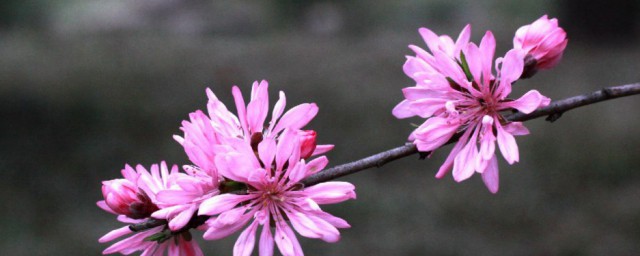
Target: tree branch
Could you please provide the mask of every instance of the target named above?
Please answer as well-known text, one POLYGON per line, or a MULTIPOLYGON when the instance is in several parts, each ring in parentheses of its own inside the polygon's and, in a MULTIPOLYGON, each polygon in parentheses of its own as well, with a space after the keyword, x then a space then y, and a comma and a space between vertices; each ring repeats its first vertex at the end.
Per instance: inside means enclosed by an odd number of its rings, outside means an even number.
MULTIPOLYGON (((512 121, 526 121, 548 115, 547 120, 552 122, 556 120, 565 112, 580 107, 616 98, 640 94, 640 83, 609 87, 590 93, 572 97, 552 102, 549 106, 537 110, 531 113, 527 114, 519 112, 506 116, 506 119, 512 121)), ((355 161, 330 168, 315 174, 302 181, 305 186, 311 186, 323 182, 331 180, 374 167, 380 167, 389 162, 418 153, 417 149, 413 143, 407 143, 407 144, 355 161)), ((151 219, 147 221, 130 225, 131 231, 139 231, 167 224, 166 220, 151 219)), ((197 227, 206 221, 207 216, 195 216, 185 228, 181 229, 180 232, 188 229, 197 227)), ((459 138, 459 133, 450 140, 445 144, 455 143, 459 138)))
MULTIPOLYGON (((506 116, 506 119, 512 121, 526 121, 548 115, 547 120, 552 122, 556 120, 565 112, 580 107, 608 100, 631 95, 640 94, 640 83, 624 85, 604 88, 600 90, 590 93, 576 96, 553 102, 546 107, 541 108, 531 113, 527 114, 519 112, 506 116)), ((414 144, 407 144, 352 162, 327 169, 311 176, 302 181, 305 186, 309 186, 355 173, 373 167, 379 167, 387 163, 419 152, 414 144)), ((455 136, 445 144, 455 143, 460 137, 455 136)))

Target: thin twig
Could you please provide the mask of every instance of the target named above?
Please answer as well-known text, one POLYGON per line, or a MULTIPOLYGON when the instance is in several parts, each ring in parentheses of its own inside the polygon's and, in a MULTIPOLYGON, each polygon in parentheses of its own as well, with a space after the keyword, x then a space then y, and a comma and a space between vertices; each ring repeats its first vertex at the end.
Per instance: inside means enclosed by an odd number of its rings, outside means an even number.
MULTIPOLYGON (((546 107, 541 108, 531 113, 527 114, 519 112, 507 116, 506 119, 512 121, 526 121, 544 116, 548 116, 547 120, 552 122, 556 120, 565 112, 580 107, 611 99, 638 94, 640 94, 640 83, 609 87, 590 93, 555 101, 546 107)), ((370 156, 365 158, 324 170, 309 177, 302 181, 305 186, 309 186, 358 172, 373 167, 379 167, 391 161, 417 153, 417 148, 412 144, 408 144, 370 156)), ((460 136, 455 136, 446 144, 449 144, 457 141, 460 136)))
MULTIPOLYGON (((506 116, 506 119, 512 121, 526 121, 548 115, 547 120, 552 122, 556 120, 565 112, 580 107, 616 98, 640 94, 640 83, 631 84, 609 87, 590 93, 555 101, 546 107, 537 110, 531 113, 527 114, 519 112, 506 116)), ((375 167, 380 167, 385 164, 392 161, 418 153, 417 149, 414 144, 408 143, 405 145, 381 152, 365 158, 330 168, 315 174, 302 181, 305 186, 311 186, 323 182, 331 180, 358 172, 367 169, 375 167)), ((167 224, 166 220, 159 220, 151 219, 141 223, 131 225, 130 229, 134 231, 139 231, 167 224)), ((193 224, 198 226, 204 222, 206 216, 196 216, 197 220, 192 220, 193 224)), ((459 139, 459 136, 454 136, 447 144, 455 142, 459 139)))

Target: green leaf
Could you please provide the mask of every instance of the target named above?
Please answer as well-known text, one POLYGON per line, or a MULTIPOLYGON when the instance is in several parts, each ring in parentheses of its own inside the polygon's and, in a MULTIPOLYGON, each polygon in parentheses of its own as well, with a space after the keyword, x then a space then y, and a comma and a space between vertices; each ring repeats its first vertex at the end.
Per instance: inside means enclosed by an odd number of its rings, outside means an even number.
POLYGON ((462 51, 460 53, 460 64, 465 74, 468 81, 472 82, 473 80, 473 76, 470 71, 466 57, 462 51))

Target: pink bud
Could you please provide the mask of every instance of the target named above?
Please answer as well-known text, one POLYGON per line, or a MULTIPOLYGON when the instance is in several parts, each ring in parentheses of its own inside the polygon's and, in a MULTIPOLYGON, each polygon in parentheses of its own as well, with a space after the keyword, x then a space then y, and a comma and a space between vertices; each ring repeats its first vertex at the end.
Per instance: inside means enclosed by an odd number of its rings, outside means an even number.
POLYGON ((298 132, 301 137, 301 142, 300 147, 301 151, 300 154, 301 158, 305 159, 310 157, 313 153, 316 148, 316 132, 312 130, 305 130, 298 132))
POLYGON ((138 189, 137 186, 127 179, 115 179, 108 181, 103 181, 103 185, 102 190, 105 202, 112 210, 118 214, 126 215, 127 217, 135 219, 140 219, 148 217, 155 211, 158 210, 157 206, 151 202, 151 200, 144 191, 138 189))
POLYGON ((538 69, 549 69, 553 67, 559 62, 562 57, 563 53, 568 41, 566 37, 566 33, 562 28, 558 26, 558 22, 556 18, 548 19, 547 14, 530 24, 520 27, 516 32, 513 42, 514 44, 514 49, 518 49, 525 52, 525 70, 521 78, 527 78, 535 74, 538 69))

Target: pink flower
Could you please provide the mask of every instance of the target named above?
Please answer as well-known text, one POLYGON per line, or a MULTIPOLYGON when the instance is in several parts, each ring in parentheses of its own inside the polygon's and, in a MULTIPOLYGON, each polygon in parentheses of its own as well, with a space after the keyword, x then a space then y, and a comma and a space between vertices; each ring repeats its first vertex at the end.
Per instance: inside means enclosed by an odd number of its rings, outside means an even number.
MULTIPOLYGON (((157 200, 158 193, 171 187, 180 182, 178 168, 174 165, 170 171, 164 161, 160 165, 156 164, 152 165, 149 172, 139 164, 135 169, 128 165, 121 171, 125 179, 103 182, 103 194, 105 194, 105 200, 97 202, 98 206, 104 210, 117 215, 119 221, 130 224, 148 221, 153 211, 147 209, 163 209, 163 204, 157 200), (131 212, 131 205, 142 202, 145 207, 141 207, 144 211, 135 210, 131 212), (129 209, 123 207, 128 202, 134 202, 129 204, 129 209)), ((124 254, 130 254, 136 251, 143 251, 142 255, 162 255, 165 250, 171 255, 204 255, 194 240, 192 240, 188 231, 177 233, 173 233, 164 226, 154 228, 136 233, 127 238, 115 243, 103 251, 104 255, 118 252, 124 254)), ((133 233, 128 225, 112 231, 100 238, 99 242, 104 243, 133 233)))
MULTIPOLYGON (((126 238, 115 243, 104 251, 103 254, 120 253, 126 255, 133 253, 137 251, 142 251, 141 256, 150 255, 164 255, 165 250, 169 256, 202 256, 204 255, 201 249, 188 231, 175 235, 171 236, 166 240, 161 242, 155 241, 148 241, 148 238, 156 236, 163 233, 167 233, 162 226, 138 232, 126 238)), ((134 233, 126 226, 119 229, 115 230, 100 238, 101 243, 109 242, 120 237, 134 233)))
POLYGON ((481 173, 483 180, 490 191, 495 194, 498 190, 498 167, 495 155, 495 142, 509 165, 519 161, 518 149, 513 136, 528 134, 528 130, 519 122, 510 122, 501 115, 502 111, 513 109, 526 113, 530 113, 539 107, 548 105, 550 100, 533 89, 517 100, 508 99, 512 83, 521 76, 523 68, 523 52, 516 50, 509 51, 504 58, 499 58, 496 62, 497 77, 492 74, 492 61, 495 50, 495 39, 489 30, 483 38, 479 46, 471 43, 461 46, 460 55, 454 56, 436 47, 429 46, 432 54, 412 48, 417 53, 417 57, 408 57, 404 67, 405 73, 416 80, 416 86, 403 89, 405 99, 393 109, 393 114, 400 119, 418 115, 428 119, 410 134, 409 139, 415 143, 419 151, 426 152, 432 151, 442 146, 458 132, 462 134, 449 156, 436 175, 440 179, 453 167, 453 177, 458 182, 468 179, 475 172, 481 173))
POLYGON ((240 230, 248 224, 247 228, 241 233, 234 247, 234 255, 250 255, 255 245, 255 237, 258 227, 262 226, 259 243, 259 255, 272 255, 275 244, 283 255, 303 255, 302 250, 293 230, 306 237, 322 239, 327 242, 335 242, 339 240, 340 234, 337 228, 346 228, 350 227, 346 221, 321 210, 319 205, 336 203, 355 198, 354 186, 346 182, 327 182, 304 188, 300 181, 324 168, 328 162, 326 156, 319 157, 308 162, 301 158, 301 144, 304 139, 295 130, 285 129, 278 138, 266 137, 258 143, 256 152, 248 143, 238 139, 230 144, 235 150, 216 156, 215 163, 220 173, 227 178, 247 185, 247 194, 233 194, 229 193, 218 195, 204 201, 200 206, 199 214, 216 215, 207 221, 207 229, 204 239, 220 239, 240 230), (274 234, 270 228, 275 227, 274 234))
MULTIPOLYGON (((190 114, 190 121, 183 121, 182 126, 184 137, 173 136, 183 146, 190 160, 204 171, 209 172, 215 168, 213 160, 218 152, 226 150, 227 140, 240 138, 254 146, 264 138, 275 138, 286 128, 298 131, 312 120, 318 112, 318 108, 315 103, 302 103, 285 112, 286 100, 285 94, 281 92, 272 112, 270 121, 265 124, 269 110, 268 82, 264 81, 253 83, 250 100, 246 105, 239 88, 235 85, 232 90, 238 115, 232 114, 210 89, 206 90, 209 100, 207 105, 208 111, 208 116, 200 110, 190 114)), ((317 145, 313 151, 313 155, 322 154, 332 149, 334 145, 317 145)))
POLYGON ((161 190, 157 194, 156 199, 162 209, 155 211, 151 216, 157 219, 165 219, 169 220, 168 226, 173 232, 181 229, 188 223, 203 201, 212 197, 220 193, 219 189, 221 177, 215 171, 212 178, 208 172, 203 171, 197 167, 191 166, 185 166, 183 167, 187 174, 180 173, 176 173, 175 182, 169 188, 161 190))
POLYGON ((134 183, 137 177, 134 177, 134 180, 122 179, 116 179, 108 181, 103 181, 103 185, 102 190, 105 200, 103 201, 111 210, 117 214, 124 215, 133 219, 140 219, 149 217, 152 213, 158 209, 156 205, 152 203, 150 199, 143 190, 138 190, 138 187, 134 183))
POLYGON ((558 24, 557 18, 549 19, 546 14, 531 24, 520 27, 517 31, 513 40, 514 49, 519 49, 525 51, 525 68, 522 77, 526 78, 530 77, 536 73, 538 69, 549 69, 555 66, 561 59, 565 48, 567 44, 566 33, 558 24))
POLYGON ((312 156, 317 146, 316 143, 316 132, 312 130, 303 130, 305 131, 300 131, 299 133, 301 137, 301 148, 300 146, 301 152, 301 158, 306 159, 312 156))

